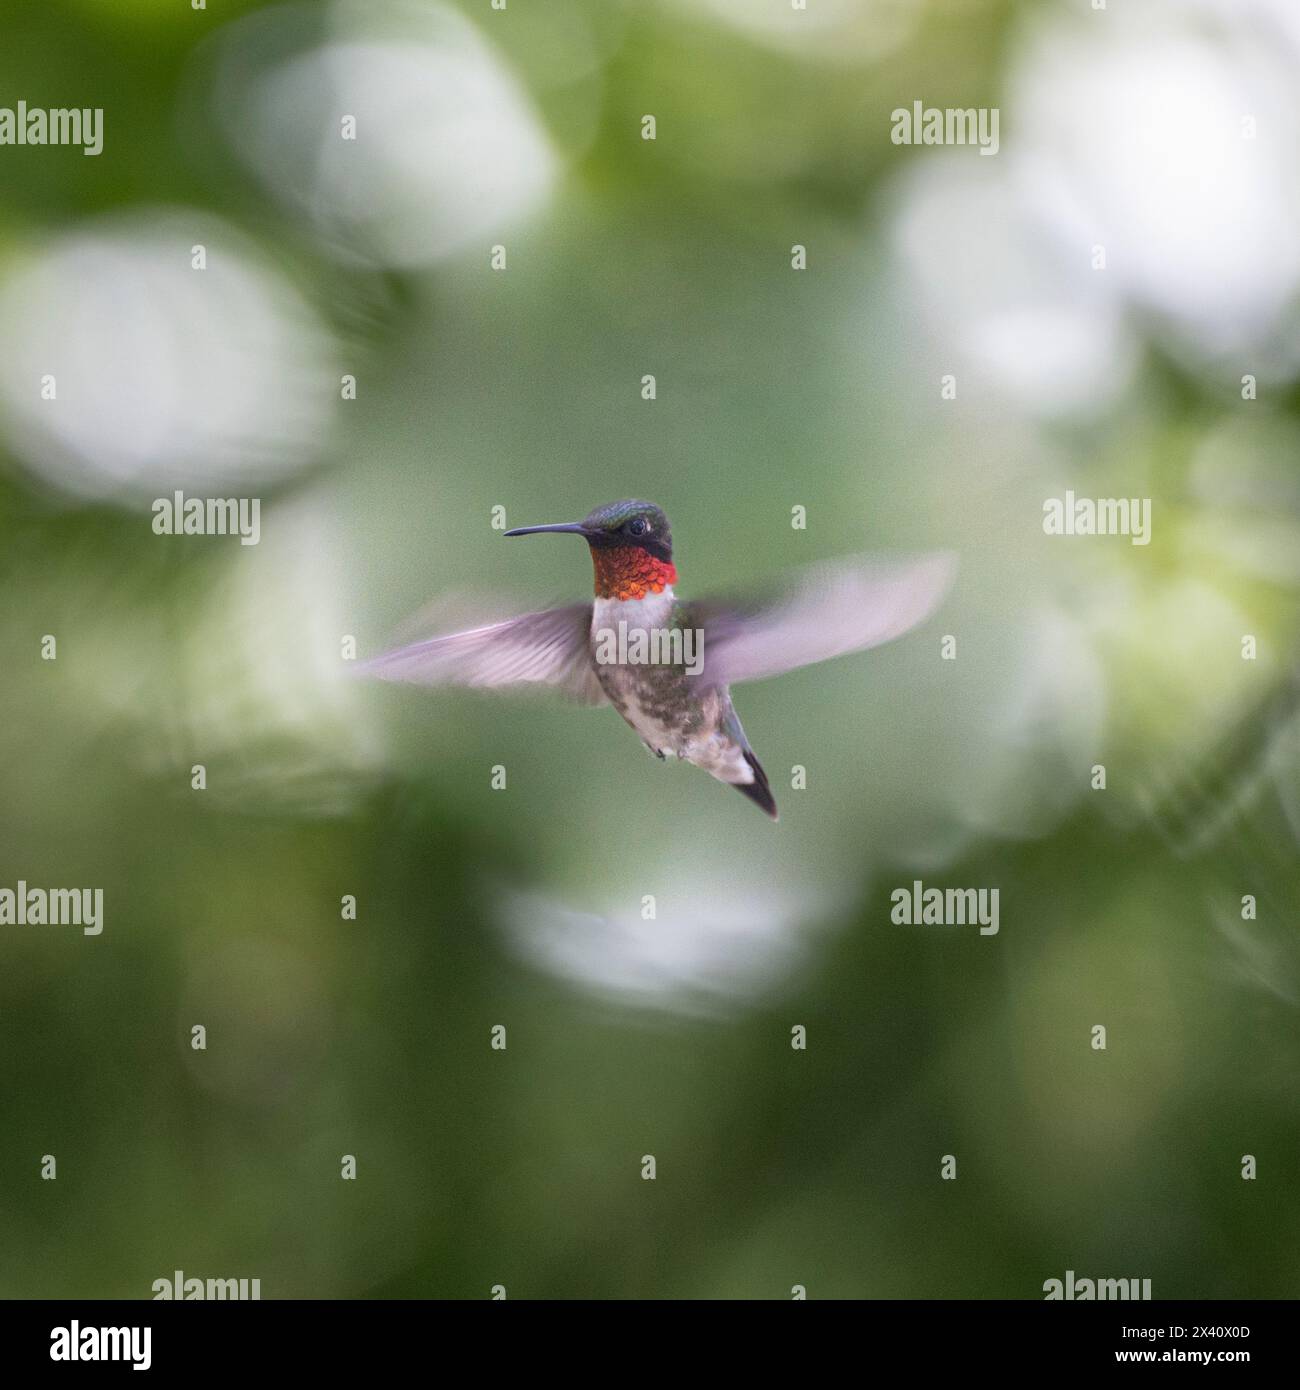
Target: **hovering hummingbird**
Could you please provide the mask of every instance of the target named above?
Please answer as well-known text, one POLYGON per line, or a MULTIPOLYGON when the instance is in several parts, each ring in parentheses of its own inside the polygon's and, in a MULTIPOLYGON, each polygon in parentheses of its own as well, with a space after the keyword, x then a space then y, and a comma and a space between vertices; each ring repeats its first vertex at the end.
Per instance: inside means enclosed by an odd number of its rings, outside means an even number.
POLYGON ((633 498, 597 508, 580 522, 515 528, 504 535, 574 534, 587 540, 594 567, 594 600, 537 612, 405 646, 373 659, 360 669, 385 680, 488 688, 542 682, 585 704, 610 703, 660 760, 672 754, 736 788, 776 820, 778 814, 767 776, 750 746, 730 698, 730 685, 774 675, 891 640, 926 619, 943 595, 954 569, 951 557, 938 553, 902 561, 854 560, 800 571, 784 592, 767 601, 679 600, 673 591, 677 578, 669 520, 657 505, 633 498))

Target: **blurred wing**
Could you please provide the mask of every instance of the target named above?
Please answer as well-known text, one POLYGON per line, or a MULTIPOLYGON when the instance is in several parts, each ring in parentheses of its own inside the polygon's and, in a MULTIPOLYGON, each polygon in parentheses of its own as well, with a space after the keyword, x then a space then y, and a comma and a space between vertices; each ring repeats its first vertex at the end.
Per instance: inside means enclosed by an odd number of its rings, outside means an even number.
POLYGON ((530 614, 402 647, 360 665, 358 671, 381 679, 430 685, 451 684, 484 689, 524 684, 548 685, 583 703, 598 703, 605 698, 590 658, 588 646, 593 606, 583 603, 530 614))
POLYGON ((765 678, 854 651, 877 646, 903 634, 927 618, 945 594, 955 571, 955 557, 937 553, 908 559, 890 560, 862 558, 799 571, 787 592, 768 602, 749 605, 707 601, 694 607, 696 618, 703 629, 703 677, 711 684, 729 684, 765 678))

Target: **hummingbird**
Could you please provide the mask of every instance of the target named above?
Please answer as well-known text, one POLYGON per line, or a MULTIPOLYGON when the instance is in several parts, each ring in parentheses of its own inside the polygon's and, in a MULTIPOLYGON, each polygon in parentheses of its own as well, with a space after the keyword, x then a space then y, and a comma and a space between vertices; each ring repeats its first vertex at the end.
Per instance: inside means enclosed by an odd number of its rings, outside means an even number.
POLYGON ((955 565, 941 552, 892 561, 861 557, 795 572, 794 580, 769 598, 679 600, 671 530, 663 509, 645 500, 627 499, 596 508, 581 521, 514 528, 505 537, 545 534, 577 535, 587 541, 595 574, 592 600, 535 612, 404 646, 372 659, 359 669, 384 680, 494 688, 532 684, 551 686, 579 703, 611 705, 657 758, 673 757, 693 764, 752 800, 775 822, 779 815, 768 777, 751 747, 732 703, 730 688, 889 641, 924 621, 946 592, 955 565))

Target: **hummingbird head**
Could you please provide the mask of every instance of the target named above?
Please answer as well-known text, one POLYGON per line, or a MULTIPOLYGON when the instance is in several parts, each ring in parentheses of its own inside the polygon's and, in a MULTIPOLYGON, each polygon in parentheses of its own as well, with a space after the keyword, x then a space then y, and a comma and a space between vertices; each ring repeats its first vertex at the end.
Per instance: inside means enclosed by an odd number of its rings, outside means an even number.
POLYGON ((677 579, 672 559, 672 539, 667 517, 659 507, 643 500, 629 499, 596 508, 580 522, 518 528, 505 532, 507 536, 547 533, 580 534, 588 541, 595 571, 597 597, 625 599, 645 597, 648 592, 658 593, 677 579))

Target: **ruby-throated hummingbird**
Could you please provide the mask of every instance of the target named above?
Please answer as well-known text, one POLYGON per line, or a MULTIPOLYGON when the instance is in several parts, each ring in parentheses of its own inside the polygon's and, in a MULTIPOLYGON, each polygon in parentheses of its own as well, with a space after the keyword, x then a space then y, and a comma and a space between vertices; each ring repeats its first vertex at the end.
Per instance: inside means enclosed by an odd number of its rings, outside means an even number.
POLYGON ((945 591, 954 565, 943 553, 894 562, 861 558, 801 572, 782 594, 765 602, 685 601, 676 598, 671 532, 663 510, 643 500, 625 500, 595 509, 581 522, 518 528, 504 535, 575 534, 587 540, 595 571, 594 601, 542 611, 403 647, 369 661, 362 669, 387 680, 485 687, 544 682, 585 703, 610 703, 658 758, 671 753, 740 790, 775 820, 778 812, 765 772, 751 749, 730 698, 731 684, 766 677, 888 641, 926 619, 945 591))

